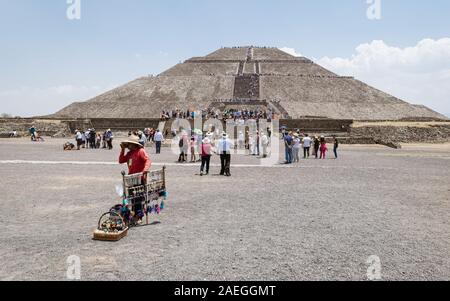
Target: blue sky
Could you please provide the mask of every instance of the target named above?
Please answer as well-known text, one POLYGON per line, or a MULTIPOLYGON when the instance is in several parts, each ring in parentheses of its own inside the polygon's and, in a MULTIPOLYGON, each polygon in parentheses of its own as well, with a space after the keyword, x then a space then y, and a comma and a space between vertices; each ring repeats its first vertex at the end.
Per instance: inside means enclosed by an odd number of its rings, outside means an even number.
MULTIPOLYGON (((65 0, 0 0, 0 111, 24 116, 51 113, 74 101, 80 101, 141 76, 149 74, 156 74, 189 57, 204 55, 222 46, 255 45, 293 48, 296 52, 325 64, 331 69, 338 69, 341 73, 356 72, 356 76, 378 87, 414 103, 423 103, 444 113, 450 113, 450 94, 443 90, 430 100, 428 95, 437 89, 443 89, 450 71, 450 61, 445 54, 447 43, 432 44, 439 66, 433 76, 440 76, 440 87, 428 86, 422 91, 409 95, 408 78, 413 78, 416 73, 398 75, 400 89, 389 80, 391 87, 379 80, 386 74, 355 68, 352 58, 358 54, 357 47, 365 44, 375 47, 372 41, 380 40, 390 49, 404 50, 409 47, 415 47, 424 39, 435 41, 450 37, 450 0, 423 1, 399 0, 382 0, 381 20, 368 20, 366 13, 368 6, 365 0, 347 0, 343 1, 327 0, 304 1, 298 0, 252 0, 248 1, 184 0, 81 0, 81 20, 67 20, 66 11, 68 5, 65 0), (352 68, 333 65, 337 58, 347 60, 352 64, 352 68)), ((427 74, 420 73, 420 78, 435 81, 428 69, 427 74)))

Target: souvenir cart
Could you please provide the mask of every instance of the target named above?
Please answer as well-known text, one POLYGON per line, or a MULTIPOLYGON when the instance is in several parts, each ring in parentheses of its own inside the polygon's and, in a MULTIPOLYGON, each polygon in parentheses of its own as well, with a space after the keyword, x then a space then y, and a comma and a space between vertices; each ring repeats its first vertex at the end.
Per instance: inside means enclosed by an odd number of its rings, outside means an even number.
POLYGON ((116 205, 107 213, 103 214, 98 223, 98 228, 94 233, 94 239, 98 240, 113 241, 118 241, 127 235, 129 228, 142 225, 145 217, 145 224, 149 224, 150 215, 159 215, 165 208, 165 201, 167 200, 166 181, 166 167, 162 169, 138 174, 127 175, 122 171, 123 183, 123 199, 122 204, 116 205))

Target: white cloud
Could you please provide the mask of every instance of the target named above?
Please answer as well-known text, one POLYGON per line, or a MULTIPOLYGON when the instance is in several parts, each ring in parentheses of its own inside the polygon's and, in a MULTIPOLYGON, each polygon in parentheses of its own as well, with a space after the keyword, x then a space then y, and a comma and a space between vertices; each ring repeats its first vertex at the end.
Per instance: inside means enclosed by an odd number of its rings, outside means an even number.
POLYGON ((450 113, 450 38, 444 38, 439 40, 425 39, 413 47, 400 48, 388 45, 382 41, 375 41, 360 45, 356 48, 355 53, 349 58, 332 58, 326 57, 316 60, 322 66, 338 74, 353 76, 379 89, 412 103, 426 105, 442 113, 450 113))
POLYGON ((113 88, 113 84, 107 87, 93 86, 77 86, 66 84, 67 85, 62 85, 44 88, 21 87, 16 89, 0 91, 0 113, 7 113, 24 117, 50 114, 54 113, 65 106, 70 104, 75 101, 84 101, 96 96, 113 88))
POLYGON ((167 57, 169 56, 169 53, 165 51, 159 51, 158 53, 160 56, 167 57))
POLYGON ((298 57, 302 57, 302 54, 295 52, 297 51, 293 48, 285 47, 279 49, 291 55, 298 57))

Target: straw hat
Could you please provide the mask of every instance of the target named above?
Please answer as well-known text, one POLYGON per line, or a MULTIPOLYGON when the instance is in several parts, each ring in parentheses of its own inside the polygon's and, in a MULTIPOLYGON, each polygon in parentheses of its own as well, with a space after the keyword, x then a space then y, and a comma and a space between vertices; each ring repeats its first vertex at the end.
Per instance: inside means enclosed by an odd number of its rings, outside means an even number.
POLYGON ((210 144, 211 142, 211 140, 207 137, 203 139, 202 143, 205 144, 210 144))
POLYGON ((122 143, 122 144, 126 145, 133 144, 142 148, 144 146, 139 142, 140 138, 134 135, 133 135, 129 137, 128 138, 128 139, 122 143))

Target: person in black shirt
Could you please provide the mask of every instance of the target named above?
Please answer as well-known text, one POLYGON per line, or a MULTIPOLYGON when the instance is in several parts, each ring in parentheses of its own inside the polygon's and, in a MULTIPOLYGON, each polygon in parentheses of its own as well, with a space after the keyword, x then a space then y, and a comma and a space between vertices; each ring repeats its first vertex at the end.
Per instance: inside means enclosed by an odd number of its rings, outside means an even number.
POLYGON ((315 158, 318 159, 319 155, 320 141, 318 137, 316 136, 314 139, 314 150, 315 158))
POLYGON ((339 142, 337 138, 335 136, 334 139, 334 149, 333 149, 334 151, 335 159, 339 158, 338 157, 338 153, 337 153, 339 146, 339 142))

